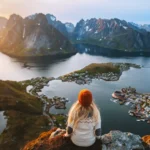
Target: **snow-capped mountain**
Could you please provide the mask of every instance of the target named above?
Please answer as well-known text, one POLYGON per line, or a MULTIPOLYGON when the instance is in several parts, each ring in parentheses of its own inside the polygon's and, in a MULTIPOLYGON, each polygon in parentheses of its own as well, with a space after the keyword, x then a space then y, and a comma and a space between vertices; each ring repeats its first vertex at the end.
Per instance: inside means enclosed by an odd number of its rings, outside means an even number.
POLYGON ((135 27, 137 29, 143 29, 149 32, 150 32, 150 25, 148 24, 143 24, 145 25, 138 24, 131 22, 129 22, 129 26, 130 25, 134 28, 135 27))
POLYGON ((13 53, 17 51, 17 52, 24 53, 31 55, 38 54, 40 55, 53 53, 54 48, 58 50, 67 49, 73 49, 71 44, 70 44, 69 40, 75 43, 86 43, 100 46, 101 47, 126 51, 150 51, 150 41, 149 43, 150 36, 150 32, 149 32, 150 25, 140 25, 133 23, 127 22, 124 20, 120 20, 116 18, 112 19, 103 19, 99 18, 99 19, 94 18, 86 20, 81 19, 75 26, 71 23, 63 23, 57 19, 54 15, 49 14, 43 15, 45 14, 34 14, 27 17, 23 19, 20 15, 12 15, 3 29, 0 33, 0 48, 13 53), (22 51, 19 50, 22 49, 22 51))
POLYGON ((136 30, 129 25, 127 21, 116 19, 109 19, 111 20, 105 19, 99 19, 94 18, 87 20, 83 20, 83 19, 78 22, 74 30, 74 34, 73 35, 74 41, 79 41, 80 43, 84 42, 93 44, 98 45, 102 47, 105 47, 113 49, 126 50, 131 51, 138 50, 136 51, 146 50, 150 50, 150 42, 148 42, 150 38, 150 33, 149 33, 144 30, 139 30, 141 29, 136 30))
POLYGON ((48 22, 47 17, 43 14, 36 14, 31 16, 24 19, 21 16, 14 14, 12 15, 11 15, 8 21, 4 32, 1 39, 0 40, 0 48, 3 52, 14 55, 25 55, 29 56, 42 55, 51 55, 59 53, 68 53, 74 50, 74 49, 70 43, 67 38, 51 25, 48 22))

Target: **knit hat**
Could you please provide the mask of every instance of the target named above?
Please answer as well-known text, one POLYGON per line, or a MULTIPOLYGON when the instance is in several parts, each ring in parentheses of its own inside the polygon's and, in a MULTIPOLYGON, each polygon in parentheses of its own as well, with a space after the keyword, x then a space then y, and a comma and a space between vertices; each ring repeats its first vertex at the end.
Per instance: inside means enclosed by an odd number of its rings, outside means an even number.
POLYGON ((86 107, 90 106, 90 105, 92 102, 93 97, 92 99, 92 93, 88 90, 86 89, 84 89, 80 91, 78 95, 78 99, 79 103, 83 106, 86 107))

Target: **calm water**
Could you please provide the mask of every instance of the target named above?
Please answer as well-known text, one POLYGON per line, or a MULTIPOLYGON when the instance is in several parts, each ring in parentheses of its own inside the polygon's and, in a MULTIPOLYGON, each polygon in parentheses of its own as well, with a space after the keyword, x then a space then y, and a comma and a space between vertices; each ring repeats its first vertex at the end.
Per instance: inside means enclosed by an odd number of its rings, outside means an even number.
POLYGON ((7 120, 3 114, 5 113, 2 111, 0 111, 0 134, 1 134, 3 130, 4 130, 6 126, 7 120))
MULTIPOLYGON (((145 67, 141 69, 136 69, 132 68, 128 71, 124 72, 119 81, 113 82, 108 82, 100 80, 95 80, 89 85, 78 85, 74 83, 63 83, 60 81, 52 81, 48 84, 51 86, 43 88, 43 93, 50 97, 57 95, 58 96, 64 96, 70 98, 70 103, 67 103, 67 109, 59 111, 54 109, 50 109, 54 113, 67 113, 72 103, 77 99, 77 95, 81 88, 86 88, 90 89, 93 93, 95 101, 100 109, 102 118, 102 127, 103 133, 107 133, 111 130, 119 130, 136 133, 141 135, 150 134, 150 126, 144 122, 138 122, 133 118, 128 115, 129 107, 125 106, 121 106, 117 104, 110 101, 112 92, 123 87, 131 86, 136 87, 137 91, 144 92, 150 92, 150 77, 149 79, 150 71, 150 58, 146 57, 130 57, 114 58, 99 56, 94 56, 86 54, 77 54, 69 58, 54 61, 50 60, 46 60, 44 59, 37 62, 31 61, 26 64, 30 67, 24 68, 23 66, 26 61, 22 62, 18 61, 0 53, 0 79, 5 80, 16 80, 18 81, 28 79, 39 76, 43 76, 50 77, 50 76, 57 77, 78 69, 80 69, 91 63, 117 62, 125 62, 136 63, 145 67)), ((0 129, 1 127, 1 121, 0 123, 0 129)))

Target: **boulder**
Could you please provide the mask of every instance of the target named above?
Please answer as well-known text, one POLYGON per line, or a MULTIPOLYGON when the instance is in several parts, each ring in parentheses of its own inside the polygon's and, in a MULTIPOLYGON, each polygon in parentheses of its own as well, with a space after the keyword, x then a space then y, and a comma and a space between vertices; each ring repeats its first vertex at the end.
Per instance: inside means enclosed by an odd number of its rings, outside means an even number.
POLYGON ((132 149, 140 150, 144 150, 144 147, 141 140, 141 137, 138 135, 133 134, 128 132, 115 131, 111 131, 107 134, 103 135, 101 139, 102 139, 102 142, 104 146, 105 144, 104 149, 107 150, 134 150, 132 149))

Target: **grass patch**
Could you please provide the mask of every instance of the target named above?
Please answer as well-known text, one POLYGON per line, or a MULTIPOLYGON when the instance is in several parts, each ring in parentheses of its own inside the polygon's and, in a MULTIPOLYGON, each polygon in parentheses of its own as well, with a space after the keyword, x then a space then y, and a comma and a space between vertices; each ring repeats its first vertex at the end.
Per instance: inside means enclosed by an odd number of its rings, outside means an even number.
POLYGON ((111 63, 103 63, 99 64, 95 63, 93 63, 80 70, 75 72, 76 73, 83 73, 87 71, 88 71, 88 74, 94 75, 98 73, 101 73, 99 74, 103 73, 107 73, 111 72, 116 73, 120 73, 120 71, 119 66, 116 66, 111 63))
POLYGON ((31 94, 26 93, 26 89, 25 86, 20 84, 20 83, 12 81, 0 81, 0 111, 10 110, 14 110, 24 112, 39 114, 42 114, 42 103, 39 99, 35 97, 30 95, 31 94))

